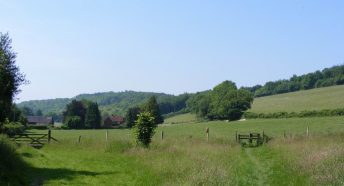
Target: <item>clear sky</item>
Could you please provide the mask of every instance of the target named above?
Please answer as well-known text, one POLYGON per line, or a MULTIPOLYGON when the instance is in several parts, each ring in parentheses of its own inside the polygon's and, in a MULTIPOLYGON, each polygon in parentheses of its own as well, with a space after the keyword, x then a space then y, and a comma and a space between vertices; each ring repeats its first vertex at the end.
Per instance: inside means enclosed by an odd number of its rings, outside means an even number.
POLYGON ((263 84, 267 81, 289 78, 294 74, 299 75, 344 63, 344 1, 326 0, 293 1, 257 0, 242 1, 220 0, 159 0, 153 1, 139 0, 135 1, 129 0, 118 1, 102 0, 34 0, 30 1, 8 0, 0 0, 0 32, 8 32, 13 41, 13 48, 18 54, 17 63, 31 83, 21 87, 22 91, 17 97, 19 102, 24 100, 70 97, 83 93, 129 90, 163 92, 173 94, 208 90, 225 80, 232 80, 239 86, 251 86, 257 84, 263 84))

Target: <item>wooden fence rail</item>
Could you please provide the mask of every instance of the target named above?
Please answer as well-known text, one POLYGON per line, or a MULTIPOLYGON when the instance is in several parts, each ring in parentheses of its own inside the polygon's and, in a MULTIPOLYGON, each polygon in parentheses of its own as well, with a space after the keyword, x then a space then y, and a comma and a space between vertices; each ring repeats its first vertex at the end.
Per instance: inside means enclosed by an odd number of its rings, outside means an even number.
POLYGON ((262 144, 267 142, 268 138, 269 137, 264 134, 264 132, 263 130, 263 134, 257 133, 251 133, 251 132, 248 134, 238 134, 236 131, 236 141, 241 144, 245 141, 248 141, 249 145, 252 145, 255 141, 256 146, 262 145, 262 144))
POLYGON ((13 136, 10 136, 11 140, 17 143, 17 144, 26 143, 32 146, 42 146, 46 143, 50 143, 51 141, 52 140, 57 141, 56 139, 51 136, 51 130, 49 130, 47 134, 31 133, 25 133, 17 134, 13 136))

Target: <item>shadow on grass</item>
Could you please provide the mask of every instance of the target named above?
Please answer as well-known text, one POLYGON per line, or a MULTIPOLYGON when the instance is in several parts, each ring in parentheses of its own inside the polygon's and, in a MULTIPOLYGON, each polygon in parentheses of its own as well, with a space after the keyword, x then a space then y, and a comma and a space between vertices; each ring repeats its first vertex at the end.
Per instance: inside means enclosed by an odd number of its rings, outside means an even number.
POLYGON ((41 168, 29 167, 30 175, 30 180, 31 184, 29 185, 35 185, 33 186, 39 185, 43 185, 45 182, 55 180, 60 180, 66 182, 72 181, 74 179, 79 176, 95 177, 101 175, 107 175, 118 174, 118 172, 107 171, 105 172, 82 171, 63 168, 41 168))

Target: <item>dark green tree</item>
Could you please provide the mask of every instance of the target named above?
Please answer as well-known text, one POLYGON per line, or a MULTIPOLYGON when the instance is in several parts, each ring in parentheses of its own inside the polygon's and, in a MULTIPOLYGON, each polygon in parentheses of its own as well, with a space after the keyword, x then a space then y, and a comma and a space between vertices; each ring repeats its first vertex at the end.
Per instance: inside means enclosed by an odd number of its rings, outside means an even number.
POLYGON ((144 147, 148 147, 154 134, 155 130, 155 129, 157 126, 155 122, 155 119, 151 113, 147 112, 143 112, 138 115, 138 118, 133 127, 133 130, 132 128, 135 137, 136 143, 139 145, 143 145, 144 147))
POLYGON ((204 92, 196 93, 195 95, 190 98, 187 102, 187 106, 191 112, 196 113, 198 117, 205 118, 206 116, 207 118, 210 111, 210 105, 211 99, 209 90, 204 92))
POLYGON ((140 108, 138 107, 131 107, 133 108, 129 108, 126 114, 125 118, 127 127, 130 128, 135 125, 135 121, 136 121, 140 112, 140 108))
POLYGON ((154 118, 155 124, 161 124, 165 121, 164 120, 160 112, 160 109, 155 96, 152 96, 148 101, 145 105, 144 103, 142 110, 145 112, 147 112, 151 113, 154 118))
POLYGON ((64 121, 64 125, 68 126, 68 128, 73 129, 80 129, 84 128, 84 124, 79 116, 73 115, 75 116, 67 116, 64 121))
POLYGON ((63 114, 64 118, 64 124, 68 125, 68 122, 72 122, 69 120, 72 120, 73 125, 71 125, 72 129, 74 127, 81 128, 85 128, 85 119, 86 109, 84 105, 81 101, 74 100, 66 106, 66 109, 63 114), (79 117, 79 119, 76 119, 75 116, 79 117), (74 125, 74 123, 79 123, 76 125, 74 125))
POLYGON ((24 116, 30 116, 34 115, 32 109, 28 107, 25 106, 21 108, 21 111, 24 116))
POLYGON ((5 121, 5 118, 10 118, 11 113, 11 109, 14 96, 20 92, 19 86, 27 82, 24 75, 20 72, 19 67, 15 64, 16 60, 16 53, 12 49, 12 45, 11 47, 12 42, 8 34, 4 34, 0 32, 0 88, 0 124, 5 121))
POLYGON ((248 91, 244 89, 238 90, 234 82, 228 81, 224 81, 224 82, 216 86, 211 93, 210 114, 210 119, 222 119, 235 120, 240 119, 244 111, 250 108, 251 104, 253 101, 253 95, 248 91))
POLYGON ((42 110, 38 109, 36 112, 36 116, 43 116, 42 110))
POLYGON ((88 104, 88 107, 86 111, 85 120, 85 127, 90 129, 91 128, 96 129, 100 128, 101 120, 101 115, 99 110, 98 105, 97 103, 92 102, 88 104))

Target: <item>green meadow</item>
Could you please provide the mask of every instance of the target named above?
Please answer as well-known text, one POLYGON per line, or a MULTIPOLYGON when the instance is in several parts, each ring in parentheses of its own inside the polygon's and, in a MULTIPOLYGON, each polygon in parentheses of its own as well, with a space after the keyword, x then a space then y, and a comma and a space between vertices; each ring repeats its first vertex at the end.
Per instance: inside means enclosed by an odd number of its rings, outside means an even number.
MULTIPOLYGON (((20 146, 16 151, 20 154, 27 170, 23 176, 30 185, 187 185, 344 185, 344 117, 306 118, 300 118, 260 120, 253 120, 230 122, 219 121, 192 123, 194 116, 187 114, 167 119, 166 123, 158 127, 152 143, 149 149, 134 146, 131 131, 127 129, 116 129, 108 130, 108 138, 106 142, 106 130, 52 130, 52 136, 60 141, 45 145, 42 149, 37 149, 24 145, 20 146), (244 148, 235 142, 235 133, 263 132, 273 139, 261 147, 255 148, 244 148), (205 131, 208 127, 210 131, 209 141, 207 141, 205 131), (309 127, 310 136, 306 136, 306 128, 309 127), (161 139, 161 131, 164 131, 164 139, 161 139), (81 135, 80 144, 78 140, 81 135)), ((32 130, 29 132, 44 133, 48 131, 32 130)))
POLYGON ((276 95, 258 98, 255 98, 252 107, 249 111, 251 112, 260 113, 289 112, 298 112, 306 110, 314 110, 331 109, 344 108, 344 86, 342 85, 340 86, 336 86, 323 88, 319 88, 308 90, 276 95))

